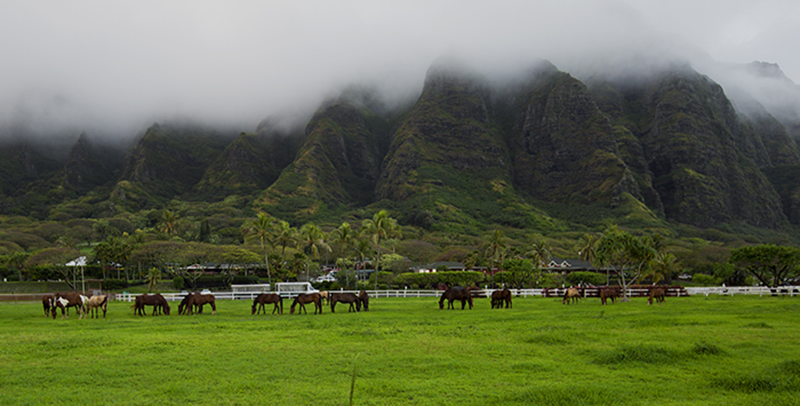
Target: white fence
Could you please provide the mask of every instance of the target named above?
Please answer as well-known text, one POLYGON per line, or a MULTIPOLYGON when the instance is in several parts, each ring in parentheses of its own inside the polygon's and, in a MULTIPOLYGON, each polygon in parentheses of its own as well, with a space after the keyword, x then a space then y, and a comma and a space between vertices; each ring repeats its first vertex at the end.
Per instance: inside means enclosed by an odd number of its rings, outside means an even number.
MULTIPOLYGON (((685 292, 691 295, 757 295, 761 296, 782 295, 794 296, 800 294, 800 286, 791 286, 778 288, 758 287, 695 287, 685 288, 685 292)), ((438 290, 417 290, 404 289, 400 290, 367 290, 368 295, 373 298, 441 297, 442 291, 438 290)), ((262 292, 212 292, 216 299, 239 300, 253 300, 262 292)), ((518 297, 539 296, 544 296, 544 289, 510 289, 513 295, 518 297)), ((117 300, 133 302, 139 294, 124 293, 115 295, 117 300)), ((180 301, 187 295, 182 293, 161 293, 169 301, 180 301)), ((645 289, 631 289, 632 296, 646 296, 645 289)), ((563 295, 564 289, 549 289, 549 296, 563 295)), ((343 292, 359 294, 358 290, 338 290, 330 292, 343 292)), ((494 290, 487 289, 482 291, 489 297, 494 290)), ((290 295, 290 299, 296 295, 290 295)))

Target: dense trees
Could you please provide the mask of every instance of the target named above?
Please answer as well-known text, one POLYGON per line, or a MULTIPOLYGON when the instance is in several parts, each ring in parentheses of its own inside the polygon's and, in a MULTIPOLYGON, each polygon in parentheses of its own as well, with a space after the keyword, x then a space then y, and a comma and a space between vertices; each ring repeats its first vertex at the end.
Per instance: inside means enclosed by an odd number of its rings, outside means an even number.
POLYGON ((765 245, 748 246, 732 250, 730 256, 729 262, 740 268, 746 269, 750 273, 763 285, 773 287, 778 286, 786 282, 790 278, 800 274, 800 248, 767 244, 765 245))

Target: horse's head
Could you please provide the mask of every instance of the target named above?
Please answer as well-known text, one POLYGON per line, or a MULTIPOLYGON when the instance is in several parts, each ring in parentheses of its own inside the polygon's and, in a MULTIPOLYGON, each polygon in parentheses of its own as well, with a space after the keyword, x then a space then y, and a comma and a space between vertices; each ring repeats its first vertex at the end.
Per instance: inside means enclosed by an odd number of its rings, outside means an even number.
POLYGON ((169 306, 168 302, 164 301, 163 306, 163 308, 165 315, 170 315, 170 304, 169 306))
POLYGON ((257 307, 257 305, 254 301, 254 304, 252 306, 251 315, 255 314, 257 307))

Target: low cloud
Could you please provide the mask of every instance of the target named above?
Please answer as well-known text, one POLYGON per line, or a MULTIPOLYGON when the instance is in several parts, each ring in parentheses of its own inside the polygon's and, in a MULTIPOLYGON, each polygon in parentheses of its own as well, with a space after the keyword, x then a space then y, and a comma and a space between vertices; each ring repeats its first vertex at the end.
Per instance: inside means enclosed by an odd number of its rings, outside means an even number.
POLYGON ((362 1, 328 2, 215 2, 193 1, 159 2, 6 2, 0 5, 0 76, 0 130, 7 135, 24 129, 32 134, 87 130, 108 136, 129 137, 156 121, 180 117, 252 131, 264 117, 285 115, 305 118, 331 92, 356 82, 378 87, 389 101, 419 93, 428 66, 443 54, 454 53, 488 76, 505 76, 542 57, 579 76, 598 70, 640 69, 644 65, 677 58, 701 65, 704 60, 744 63, 759 59, 779 63, 790 78, 800 78, 800 58, 791 42, 800 36, 800 9, 791 1, 748 2, 744 1, 669 1, 567 1, 562 2, 532 1, 407 1, 390 3, 362 1))

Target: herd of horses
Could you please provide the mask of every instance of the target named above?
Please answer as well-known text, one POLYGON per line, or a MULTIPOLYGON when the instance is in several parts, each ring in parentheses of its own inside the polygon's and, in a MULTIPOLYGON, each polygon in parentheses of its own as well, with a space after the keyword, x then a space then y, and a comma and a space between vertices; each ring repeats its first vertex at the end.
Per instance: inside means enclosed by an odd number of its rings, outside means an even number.
MULTIPOLYGON (((479 287, 453 287, 447 289, 443 292, 439 301, 439 309, 444 309, 444 304, 447 300, 447 309, 455 309, 454 302, 460 300, 462 311, 469 303, 469 309, 473 309, 473 298, 478 296, 479 287)), ((508 308, 512 308, 512 294, 508 288, 493 291, 491 295, 491 309, 508 308)), ((599 296, 601 300, 601 305, 607 305, 609 298, 613 305, 621 294, 619 286, 607 286, 599 290, 599 296)), ((662 288, 658 287, 650 289, 648 303, 652 306, 654 299, 658 305, 665 301, 666 291, 662 288)), ((580 291, 576 288, 569 288, 565 292, 562 298, 562 304, 568 304, 575 303, 582 298, 580 291)))
MULTIPOLYGON (((106 317, 109 295, 84 296, 76 292, 66 292, 43 296, 42 301, 45 316, 55 318, 60 307, 63 318, 68 318, 70 306, 76 308, 80 319, 85 318, 87 311, 94 318, 99 318, 99 310, 106 317)), ((349 304, 348 312, 360 312, 363 306, 365 311, 369 310, 369 297, 366 291, 361 290, 358 294, 347 292, 337 292, 331 293, 326 291, 308 294, 302 293, 295 297, 290 308, 290 314, 294 314, 299 305, 298 314, 307 312, 305 304, 314 304, 314 314, 322 314, 323 300, 331 307, 331 313, 335 313, 336 303, 349 304)), ((473 298, 481 296, 482 292, 478 287, 457 287, 445 288, 439 301, 439 309, 443 310, 447 301, 447 309, 455 309, 454 302, 460 301, 462 311, 468 303, 470 310, 474 304, 473 298)), ((153 306, 152 315, 170 315, 171 308, 167 300, 160 294, 144 294, 135 297, 132 307, 135 315, 145 316, 145 306, 153 306)), ((211 294, 190 293, 183 298, 178 307, 178 315, 202 314, 205 304, 211 305, 212 314, 216 314, 215 296, 211 294)), ((283 314, 283 297, 274 293, 261 293, 253 300, 251 315, 266 313, 265 305, 274 304, 272 314, 283 314)), ((491 309, 512 308, 512 294, 508 288, 491 292, 491 309)), ((609 299, 613 305, 620 296, 620 288, 608 286, 598 290, 602 305, 606 305, 609 299)), ((657 287, 649 290, 648 304, 652 305, 654 301, 658 304, 664 303, 666 293, 663 288, 657 287)), ((562 304, 575 303, 582 298, 578 288, 568 288, 562 298, 562 304)))
POLYGON ((42 303, 45 316, 55 319, 57 315, 57 310, 61 308, 62 318, 68 319, 68 312, 70 307, 74 307, 78 313, 80 319, 85 319, 87 311, 93 318, 99 318, 99 311, 102 310, 104 319, 106 316, 108 301, 108 295, 98 295, 86 296, 76 292, 64 292, 62 293, 56 293, 52 295, 46 295, 42 297, 42 303))
MULTIPOLYGON (((606 305, 609 299, 611 300, 611 304, 614 304, 621 294, 619 286, 607 286, 599 289, 599 296, 601 300, 601 305, 606 305)), ((658 305, 665 301, 666 291, 662 288, 656 287, 649 290, 648 304, 652 306, 654 299, 658 305)), ((576 288, 570 288, 565 291, 562 300, 562 304, 569 304, 577 302, 581 297, 580 291, 576 288)))

